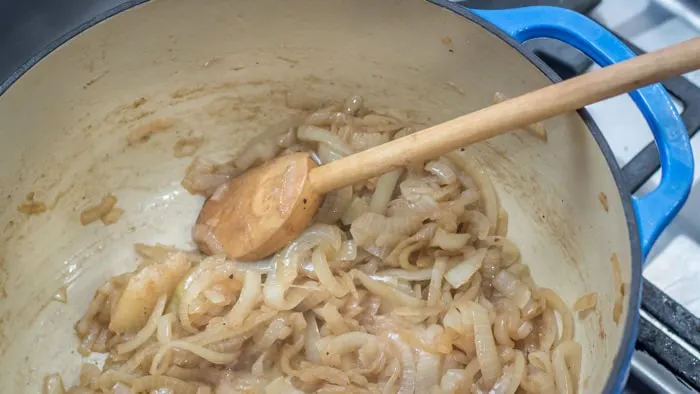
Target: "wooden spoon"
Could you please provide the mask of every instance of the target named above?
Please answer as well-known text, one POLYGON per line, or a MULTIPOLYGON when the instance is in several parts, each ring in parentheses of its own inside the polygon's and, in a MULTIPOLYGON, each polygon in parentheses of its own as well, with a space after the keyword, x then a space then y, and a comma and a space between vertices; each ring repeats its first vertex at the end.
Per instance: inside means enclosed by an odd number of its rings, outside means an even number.
POLYGON ((316 212, 325 193, 404 167, 410 162, 435 158, 449 151, 577 109, 656 82, 700 68, 700 37, 647 54, 525 94, 321 166, 317 167, 307 154, 300 153, 279 157, 232 180, 228 187, 217 192, 204 204, 195 227, 195 239, 203 252, 211 254, 224 252, 229 258, 253 260, 265 257, 279 250, 306 228, 316 212))

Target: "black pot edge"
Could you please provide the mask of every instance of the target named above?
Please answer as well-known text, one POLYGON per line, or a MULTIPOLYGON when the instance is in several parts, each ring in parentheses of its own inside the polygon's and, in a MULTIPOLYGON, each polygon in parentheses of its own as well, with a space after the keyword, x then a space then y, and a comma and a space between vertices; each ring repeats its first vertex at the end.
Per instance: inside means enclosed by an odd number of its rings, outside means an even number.
MULTIPOLYGON (((606 160, 614 178, 621 199, 629 233, 632 260, 631 265, 631 280, 630 289, 637 289, 635 292, 631 290, 627 306, 628 310, 621 345, 625 344, 626 348, 621 347, 616 356, 611 373, 608 378, 605 385, 605 391, 609 393, 620 392, 625 383, 629 371, 631 358, 634 351, 639 322, 639 309, 641 305, 641 292, 642 260, 641 247, 636 218, 632 203, 631 196, 627 189, 621 170, 617 163, 613 153, 588 111, 581 109, 578 113, 591 132, 606 160)), ((93 26, 119 13, 144 3, 150 0, 130 0, 114 8, 97 16, 73 29, 55 40, 44 49, 33 56, 0 85, 0 96, 32 67, 49 54, 74 37, 93 26)), ((472 13, 466 8, 445 0, 427 0, 432 3, 449 10, 479 25, 508 44, 526 58, 554 83, 560 82, 561 78, 545 63, 534 54, 495 26, 472 13)))
POLYGON ((79 34, 105 20, 124 11, 146 2, 150 0, 129 0, 81 24, 54 40, 43 49, 34 55, 8 77, 8 79, 0 83, 0 96, 6 91, 20 78, 30 69, 40 61, 62 45, 79 34))

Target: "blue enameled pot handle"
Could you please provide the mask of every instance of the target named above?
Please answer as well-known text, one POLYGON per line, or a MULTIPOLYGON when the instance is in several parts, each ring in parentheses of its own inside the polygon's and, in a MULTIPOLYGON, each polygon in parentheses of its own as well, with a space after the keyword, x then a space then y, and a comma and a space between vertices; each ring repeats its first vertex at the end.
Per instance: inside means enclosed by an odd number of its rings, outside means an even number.
MULTIPOLYGON (((688 196, 693 180, 693 157, 689 139, 685 127, 668 94, 661 84, 655 84, 630 93, 631 97, 640 110, 652 130, 657 147, 659 151, 662 175, 660 183, 656 189, 642 197, 633 197, 643 256, 647 255, 656 239, 681 208, 688 196)), ((626 60, 636 55, 614 35, 595 22, 580 14, 561 8, 539 6, 505 10, 470 10, 475 14, 493 24, 521 43, 534 38, 550 38, 559 40, 576 48, 584 53, 600 66, 605 66, 626 60)))

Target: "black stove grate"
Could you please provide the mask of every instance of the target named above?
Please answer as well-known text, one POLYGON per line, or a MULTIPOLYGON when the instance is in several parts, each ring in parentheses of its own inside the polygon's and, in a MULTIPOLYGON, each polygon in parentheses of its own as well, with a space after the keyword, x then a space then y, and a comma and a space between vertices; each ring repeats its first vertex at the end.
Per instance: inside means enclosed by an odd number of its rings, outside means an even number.
POLYGON ((696 390, 700 390, 700 360, 697 356, 700 345, 700 320, 686 309, 648 281, 644 279, 643 288, 642 309, 649 317, 643 315, 640 324, 637 348, 646 351, 672 372, 681 378, 696 390))

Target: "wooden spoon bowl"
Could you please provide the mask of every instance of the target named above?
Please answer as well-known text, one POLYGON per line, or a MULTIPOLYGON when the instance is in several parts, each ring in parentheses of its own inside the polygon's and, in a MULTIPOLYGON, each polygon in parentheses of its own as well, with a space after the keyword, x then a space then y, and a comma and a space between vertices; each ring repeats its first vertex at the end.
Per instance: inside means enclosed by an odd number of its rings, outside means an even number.
POLYGON ((308 174, 316 165, 306 153, 295 153, 276 158, 264 165, 248 171, 233 179, 230 183, 219 189, 205 203, 195 225, 195 240, 200 250, 207 254, 214 254, 224 252, 231 257, 248 260, 256 260, 268 256, 281 248, 304 230, 317 211, 322 200, 322 195, 314 191, 310 186, 308 174))

